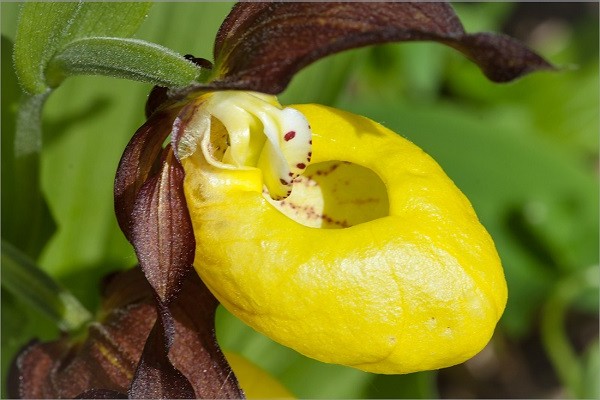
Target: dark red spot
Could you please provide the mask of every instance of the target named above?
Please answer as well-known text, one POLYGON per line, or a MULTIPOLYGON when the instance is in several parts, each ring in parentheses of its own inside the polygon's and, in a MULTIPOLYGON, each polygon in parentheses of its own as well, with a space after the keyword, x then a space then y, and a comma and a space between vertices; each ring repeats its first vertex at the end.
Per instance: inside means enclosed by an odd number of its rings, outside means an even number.
POLYGON ((309 144, 312 144, 312 140, 309 140, 309 144))
POLYGON ((312 157, 312 152, 308 152, 308 157, 312 157))
POLYGON ((283 179, 280 179, 280 183, 283 185, 287 185, 287 181, 283 179))
POLYGON ((306 167, 307 166, 303 163, 299 163, 295 166, 299 169, 305 169, 306 167))
POLYGON ((288 141, 294 138, 296 134, 296 132, 294 131, 288 131, 284 136, 284 140, 287 141, 288 141))
POLYGON ((287 174, 291 177, 292 177, 295 175, 291 172, 290 172, 287 174))

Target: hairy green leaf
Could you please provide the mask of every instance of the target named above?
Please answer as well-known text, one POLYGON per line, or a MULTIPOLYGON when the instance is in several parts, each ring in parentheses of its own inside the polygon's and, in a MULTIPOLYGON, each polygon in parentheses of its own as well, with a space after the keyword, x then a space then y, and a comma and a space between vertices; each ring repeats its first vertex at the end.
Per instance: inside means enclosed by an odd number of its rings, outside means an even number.
POLYGON ((50 87, 56 87, 67 77, 73 75, 103 75, 140 81, 166 87, 179 87, 188 85, 200 77, 202 69, 171 50, 153 43, 140 40, 109 37, 89 37, 70 42, 50 61, 46 73, 46 80, 50 87))
POLYGON ((22 6, 16 37, 14 57, 15 67, 21 84, 24 90, 32 94, 39 94, 48 90, 45 77, 46 66, 51 59, 65 44, 81 38, 93 36, 115 36, 126 37, 132 35, 142 23, 151 7, 151 3, 135 2, 27 2, 22 6))
MULTIPOLYGON (((21 94, 14 71, 9 63, 3 63, 1 68, 2 90, 1 125, 2 130, 1 143, 2 155, 1 159, 2 183, 2 237, 34 259, 39 255, 44 245, 55 229, 55 225, 39 185, 40 181, 40 160, 39 155, 41 139, 41 109, 48 95, 42 94, 31 96, 21 94)), ((9 59, 13 46, 9 40, 2 36, 2 58, 9 59)))

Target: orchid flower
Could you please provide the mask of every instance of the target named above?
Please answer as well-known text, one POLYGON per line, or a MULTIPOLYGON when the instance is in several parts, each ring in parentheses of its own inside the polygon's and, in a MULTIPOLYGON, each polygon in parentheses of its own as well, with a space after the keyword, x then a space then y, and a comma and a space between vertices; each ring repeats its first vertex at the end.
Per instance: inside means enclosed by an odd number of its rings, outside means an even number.
POLYGON ((231 112, 219 118, 201 96, 198 101, 212 116, 193 111, 178 121, 186 151, 178 152, 185 172, 184 189, 196 241, 195 269, 212 292, 229 311, 260 332, 281 343, 318 360, 356 367, 367 371, 394 374, 445 367, 465 361, 481 350, 490 338, 506 304, 507 290, 501 265, 493 243, 464 196, 430 157, 410 142, 369 119, 319 105, 298 105, 291 108, 272 108, 273 98, 248 118, 240 118, 237 108, 227 103, 255 96, 247 92, 221 92, 207 96, 223 97, 231 112), (273 145, 268 131, 273 120, 280 128, 273 145), (252 155, 247 163, 235 163, 235 152, 252 155), (241 151, 233 147, 240 144, 239 134, 249 137, 241 151), (229 126, 251 122, 238 129, 229 126))
POLYGON ((468 200, 428 155, 411 143, 370 119, 318 105, 281 106, 276 97, 300 68, 328 54, 363 45, 404 40, 433 40, 454 47, 476 62, 490 79, 505 82, 537 69, 552 67, 513 39, 496 34, 466 34, 450 6, 442 3, 239 3, 231 12, 216 35, 214 68, 204 59, 193 60, 209 69, 210 81, 180 90, 155 89, 148 102, 149 121, 135 134, 122 159, 116 182, 117 215, 125 233, 129 232, 149 280, 165 301, 178 285, 178 275, 191 263, 210 291, 229 311, 260 332, 312 358, 374 372, 393 374, 440 368, 460 363, 478 353, 488 342, 505 307, 507 290, 501 264, 492 240, 478 220, 468 200), (170 134, 172 142, 163 150, 162 143, 170 134), (160 171, 151 174, 160 158, 160 171))
MULTIPOLYGON (((134 134, 120 161, 115 182, 115 210, 120 227, 133 246, 156 301, 156 309, 146 328, 151 330, 143 349, 136 347, 141 360, 111 392, 93 392, 94 382, 78 387, 79 392, 101 396, 127 393, 131 397, 185 397, 222 395, 201 383, 213 376, 221 377, 228 367, 215 342, 211 322, 218 302, 253 328, 276 341, 314 359, 377 373, 398 374, 441 368, 463 362, 478 353, 489 341, 506 304, 507 289, 501 264, 493 242, 464 195, 431 157, 412 143, 371 119, 317 104, 281 105, 277 98, 300 69, 325 56, 348 49, 387 42, 426 40, 448 45, 474 61, 491 81, 506 82, 535 71, 554 67, 511 37, 487 33, 467 34, 451 7, 445 3, 261 3, 237 3, 221 26, 214 45, 214 64, 202 58, 187 57, 202 69, 201 79, 188 87, 154 87, 147 101, 147 122, 134 134), (197 324, 198 338, 188 341, 179 334, 181 301, 189 314, 195 293, 188 287, 196 278, 195 291, 205 331, 197 324), (183 339, 209 373, 198 374, 177 343, 183 339)), ((220 388, 230 397, 242 396, 236 381, 228 372, 220 388)))

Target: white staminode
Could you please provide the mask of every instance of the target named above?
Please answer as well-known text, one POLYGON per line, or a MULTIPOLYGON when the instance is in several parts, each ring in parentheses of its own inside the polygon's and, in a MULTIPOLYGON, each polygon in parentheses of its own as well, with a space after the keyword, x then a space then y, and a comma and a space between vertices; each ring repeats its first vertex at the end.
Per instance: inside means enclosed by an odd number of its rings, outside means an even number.
POLYGON ((207 162, 221 168, 233 168, 256 167, 262 170, 264 182, 272 199, 283 199, 290 195, 294 178, 303 173, 310 162, 312 142, 310 126, 303 114, 292 108, 282 108, 274 96, 254 92, 232 91, 222 91, 208 94, 202 100, 185 128, 179 148, 180 157, 184 158, 194 152, 199 142, 207 162), (217 118, 227 132, 226 149, 217 153, 222 155, 221 159, 215 158, 214 143, 218 138, 211 137, 211 117, 217 118))

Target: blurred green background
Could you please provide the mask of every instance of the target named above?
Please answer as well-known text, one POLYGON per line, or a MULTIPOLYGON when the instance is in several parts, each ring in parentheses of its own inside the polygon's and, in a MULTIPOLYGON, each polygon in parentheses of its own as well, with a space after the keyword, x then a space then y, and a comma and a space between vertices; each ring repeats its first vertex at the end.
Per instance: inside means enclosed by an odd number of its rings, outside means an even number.
MULTIPOLYGON (((218 311, 217 331, 222 347, 242 353, 280 379, 298 398, 376 398, 493 397, 500 398, 599 397, 600 365, 598 345, 598 212, 599 142, 598 3, 455 3, 455 8, 468 31, 502 31, 518 38, 564 69, 557 73, 536 73, 511 84, 490 84, 473 64, 452 49, 433 43, 390 44, 349 51, 317 62, 298 74, 280 99, 283 104, 312 102, 330 105, 370 117, 415 142, 436 159, 469 199, 496 243, 504 265, 509 288, 509 303, 492 342, 477 357, 461 365, 443 370, 399 376, 380 376, 310 360, 256 333, 223 310, 218 311)), ((144 122, 143 108, 150 85, 104 77, 71 77, 50 96, 43 113, 43 145, 40 164, 40 185, 50 213, 32 225, 24 224, 10 207, 12 191, 19 186, 19 173, 10 168, 15 113, 19 94, 12 69, 10 42, 14 39, 19 4, 2 2, 2 238, 10 240, 22 231, 31 241, 20 248, 92 310, 98 306, 98 282, 107 272, 128 268, 136 263, 134 253, 118 228, 113 211, 112 185, 120 155, 135 130, 144 122)), ((156 3, 135 37, 211 60, 214 35, 233 3, 156 3)), ((60 334, 51 321, 2 289, 2 380, 16 350, 35 337, 46 341, 60 334)))

